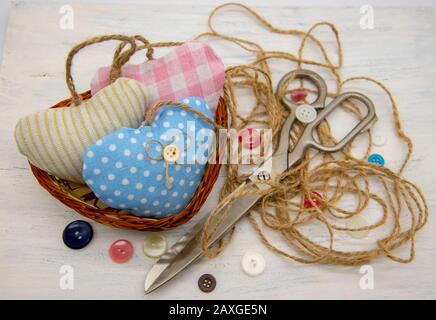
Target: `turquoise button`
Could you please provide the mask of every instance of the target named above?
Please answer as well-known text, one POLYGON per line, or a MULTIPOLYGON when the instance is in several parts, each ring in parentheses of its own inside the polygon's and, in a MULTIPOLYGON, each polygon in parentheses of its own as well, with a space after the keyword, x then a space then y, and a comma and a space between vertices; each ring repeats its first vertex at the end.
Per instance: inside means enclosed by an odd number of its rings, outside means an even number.
POLYGON ((375 154, 371 154, 368 158, 368 162, 376 164, 383 166, 384 166, 385 162, 384 157, 379 154, 373 153, 375 154))

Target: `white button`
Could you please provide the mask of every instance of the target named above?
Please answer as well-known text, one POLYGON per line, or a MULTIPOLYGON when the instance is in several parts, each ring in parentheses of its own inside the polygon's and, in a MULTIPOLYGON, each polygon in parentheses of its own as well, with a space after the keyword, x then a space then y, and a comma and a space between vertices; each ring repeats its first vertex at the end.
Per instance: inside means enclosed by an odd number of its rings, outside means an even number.
POLYGON ((241 264, 243 269, 245 273, 251 276, 256 276, 261 274, 264 270, 266 266, 266 264, 265 260, 262 255, 256 252, 246 252, 242 258, 241 264))
POLYGON ((157 258, 165 254, 167 250, 167 241, 165 237, 161 235, 157 234, 153 234, 146 237, 143 244, 143 246, 144 254, 149 257, 153 258, 157 258))
POLYGON ((385 145, 385 144, 387 140, 385 135, 379 134, 373 134, 372 139, 373 144, 376 146, 381 146, 385 145))
MULTIPOLYGON (((362 227, 369 226, 368 225, 367 221, 362 217, 360 216, 356 216, 346 220, 346 227, 352 229, 357 229, 362 227)), ((356 239, 361 239, 365 238, 368 234, 370 230, 362 230, 360 231, 347 231, 348 234, 352 237, 356 239)))
POLYGON ((180 155, 180 151, 179 150, 176 146, 172 145, 168 145, 164 148, 163 152, 163 156, 166 161, 170 162, 174 162, 178 159, 180 155))
POLYGON ((296 110, 296 118, 301 122, 306 124, 311 122, 315 120, 317 116, 317 112, 316 112, 315 108, 310 105, 306 104, 305 104, 298 106, 296 110))

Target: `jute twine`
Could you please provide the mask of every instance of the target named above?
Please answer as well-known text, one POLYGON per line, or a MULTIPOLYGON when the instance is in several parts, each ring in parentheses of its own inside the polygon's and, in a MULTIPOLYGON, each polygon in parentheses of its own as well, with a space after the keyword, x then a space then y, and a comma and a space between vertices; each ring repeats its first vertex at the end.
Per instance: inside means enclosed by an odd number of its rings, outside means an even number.
MULTIPOLYGON (((389 97, 395 129, 399 139, 407 145, 407 153, 399 170, 395 172, 388 168, 366 162, 373 146, 371 129, 366 134, 369 142, 365 154, 361 159, 351 153, 352 143, 335 155, 307 151, 303 161, 274 180, 266 182, 272 187, 267 190, 260 190, 249 183, 243 188, 236 189, 247 179, 247 174, 242 174, 240 164, 227 164, 228 177, 221 191, 219 203, 206 222, 201 241, 204 254, 211 258, 222 252, 231 239, 234 229, 215 246, 208 247, 211 238, 228 213, 227 206, 237 198, 245 195, 260 194, 263 199, 246 215, 263 243, 272 251, 301 263, 322 263, 346 265, 362 264, 382 255, 400 263, 408 263, 415 258, 415 234, 426 224, 428 217, 428 206, 421 189, 401 176, 412 154, 414 144, 402 128, 397 106, 393 96, 387 87, 373 78, 360 76, 343 80, 340 74, 343 59, 341 42, 338 30, 331 22, 318 22, 306 31, 283 29, 275 27, 251 8, 237 3, 228 3, 217 7, 210 13, 208 21, 209 31, 199 35, 194 39, 213 38, 231 42, 256 57, 249 63, 226 68, 223 94, 230 116, 228 127, 238 131, 244 128, 253 126, 272 129, 273 145, 277 145, 281 126, 289 111, 280 103, 280 98, 291 91, 274 92, 270 60, 285 60, 296 64, 296 68, 311 66, 327 71, 335 81, 336 89, 328 93, 328 97, 333 98, 341 93, 345 84, 354 81, 368 81, 381 88, 389 97), (212 23, 216 15, 227 7, 242 9, 253 17, 271 33, 300 38, 300 44, 296 53, 264 50, 260 44, 246 39, 223 34, 217 31, 212 23), (365 231, 371 230, 371 249, 353 251, 339 250, 335 246, 339 233, 365 231), (333 33, 336 43, 337 64, 333 63, 330 54, 322 42, 313 33, 320 28, 326 28, 333 33), (359 216, 371 217, 372 206, 378 207, 382 214, 376 222, 352 228, 344 226, 344 222, 359 216), (241 88, 251 89, 255 102, 248 115, 246 103, 241 109, 237 91, 241 88), (265 228, 277 231, 290 250, 281 249, 270 241, 264 232, 265 228), (317 224, 325 227, 324 239, 307 234, 302 228, 317 224), (318 48, 322 56, 322 61, 304 58, 304 49, 308 46, 318 48), (407 257, 401 257, 393 251, 406 244, 410 245, 407 257), (353 210, 343 208, 342 201, 352 195, 355 205, 353 210), (388 228, 383 234, 376 232, 383 226, 388 228), (312 206, 304 206, 304 196, 312 206)), ((120 67, 137 51, 147 49, 147 58, 152 60, 153 48, 180 45, 180 42, 163 42, 151 43, 140 36, 131 37, 127 40, 117 36, 122 42, 115 52, 111 80, 120 75, 120 67)), ((329 122, 324 120, 315 131, 322 145, 330 145, 338 142, 331 132, 329 122)), ((150 121, 155 111, 167 104, 174 104, 189 110, 189 106, 172 101, 157 103, 147 114, 146 121, 150 121)), ((362 117, 359 107, 348 100, 340 107, 358 118, 362 117)), ((292 130, 292 144, 296 141, 303 127, 297 123, 292 130)), ((300 87, 304 89, 304 81, 300 81, 300 87)))
MULTIPOLYGON (((318 22, 307 31, 292 29, 282 29, 275 27, 251 8, 237 3, 229 3, 216 7, 211 13, 208 20, 209 32, 200 34, 197 38, 209 37, 230 41, 257 57, 252 62, 242 65, 229 67, 226 71, 224 95, 231 116, 229 126, 237 130, 254 125, 272 129, 273 142, 276 146, 282 123, 288 112, 280 103, 280 98, 289 92, 274 92, 269 61, 277 58, 296 63, 296 68, 309 65, 327 70, 336 81, 336 90, 328 93, 328 97, 334 97, 341 93, 345 83, 353 81, 369 81, 381 88, 389 97, 397 136, 407 144, 407 154, 398 172, 366 161, 373 147, 371 130, 367 134, 369 142, 365 155, 359 159, 351 154, 351 144, 336 154, 307 152, 304 161, 296 167, 284 173, 274 181, 269 181, 270 189, 261 191, 250 184, 232 193, 248 177, 240 173, 240 165, 228 165, 228 177, 220 195, 220 202, 207 220, 202 237, 202 249, 209 258, 218 255, 230 241, 233 231, 216 246, 208 247, 210 239, 228 212, 225 208, 235 199, 247 194, 262 194, 263 198, 247 216, 263 243, 272 251, 301 263, 321 263, 348 265, 362 264, 383 254, 395 261, 405 263, 412 261, 415 256, 415 234, 427 223, 428 207, 421 189, 401 176, 412 154, 413 143, 402 128, 397 106, 393 96, 385 85, 369 77, 355 77, 343 80, 340 74, 343 58, 339 33, 335 26, 328 22, 318 22), (296 54, 285 52, 264 50, 261 45, 249 40, 223 34, 217 31, 213 25, 215 16, 226 7, 236 7, 246 11, 271 32, 296 37, 302 40, 296 54), (335 240, 340 232, 349 231, 353 232, 377 229, 387 224, 389 230, 386 234, 377 236, 376 230, 371 233, 372 249, 353 251, 335 249, 335 240), (338 61, 335 65, 322 41, 314 35, 314 31, 324 26, 333 33, 336 43, 338 61), (345 220, 372 214, 369 205, 377 204, 383 213, 377 222, 353 228, 344 226, 345 220), (242 115, 236 92, 237 88, 250 88, 256 101, 249 114, 242 115), (322 224, 325 228, 325 239, 320 240, 310 236, 300 229, 311 224, 322 224), (281 249, 270 241, 264 233, 264 228, 276 230, 291 250, 281 249), (304 59, 304 49, 309 46, 316 46, 320 51, 324 61, 304 59), (348 210, 341 207, 341 200, 353 194, 355 210, 348 210), (411 246, 407 257, 399 257, 394 250, 407 243, 411 246), (313 207, 303 205, 304 196, 313 207), (313 191, 323 195, 320 200, 313 191), (373 191, 379 187, 385 192, 373 191)), ((330 129, 329 123, 325 121, 318 128, 316 132, 321 143, 327 145, 337 142, 330 129)), ((358 117, 362 116, 359 108, 350 101, 343 104, 342 108, 358 117)), ((298 124, 293 130, 293 139, 297 138, 302 127, 298 124)))

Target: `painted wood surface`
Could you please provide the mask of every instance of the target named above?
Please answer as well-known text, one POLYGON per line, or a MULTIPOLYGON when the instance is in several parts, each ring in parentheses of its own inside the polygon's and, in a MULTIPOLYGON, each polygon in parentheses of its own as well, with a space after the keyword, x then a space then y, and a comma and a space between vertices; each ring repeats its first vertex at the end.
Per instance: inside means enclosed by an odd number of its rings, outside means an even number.
MULTIPOLYGON (((143 34, 152 41, 186 40, 206 30, 207 13, 215 6, 209 3, 166 6, 162 3, 154 4, 112 5, 74 3, 74 30, 64 30, 59 27, 60 3, 35 4, 19 1, 12 4, 3 60, 0 73, 0 298, 37 298, 188 299, 229 298, 260 299, 297 299, 342 298, 347 299, 436 298, 436 225, 433 220, 436 207, 435 182, 436 150, 434 146, 436 114, 436 37, 435 8, 375 8, 375 29, 363 31, 359 26, 360 15, 358 7, 304 8, 288 5, 268 7, 265 2, 255 7, 276 26, 307 29, 315 22, 326 20, 335 23, 340 30, 344 47, 344 76, 368 75, 383 81, 394 93, 399 106, 405 129, 415 141, 414 155, 405 175, 423 188, 430 207, 429 224, 418 234, 416 260, 406 266, 383 258, 373 261, 375 281, 373 290, 363 290, 358 286, 362 275, 357 267, 345 267, 318 265, 303 265, 275 255, 264 247, 246 219, 239 223, 233 242, 221 256, 212 260, 204 259, 153 294, 145 297, 143 290, 145 275, 154 262, 141 252, 144 233, 113 229, 94 223, 95 237, 89 246, 79 251, 68 250, 62 242, 61 235, 66 223, 81 217, 54 199, 36 183, 24 158, 19 154, 13 139, 14 126, 20 116, 46 108, 69 95, 65 84, 64 60, 71 46, 89 36, 110 33, 143 34), (121 237, 131 240, 137 249, 130 263, 122 265, 112 264, 107 253, 110 244, 121 237), (240 268, 241 257, 249 249, 263 254, 268 264, 265 272, 259 277, 247 277, 240 268), (219 283, 215 291, 206 295, 197 288, 197 279, 204 273, 213 273, 219 283), (60 267, 67 264, 74 268, 74 290, 62 290, 59 285, 60 267)), ((226 16, 220 16, 220 31, 258 40, 268 49, 296 51, 296 41, 270 34, 246 15, 232 11, 226 16)), ((376 150, 384 155, 389 167, 397 169, 406 148, 395 138, 387 98, 375 87, 354 85, 369 95, 376 102, 379 118, 375 131, 387 136, 388 141, 385 146, 376 150)), ((110 62, 113 45, 100 45, 80 53, 74 63, 74 78, 80 91, 86 90, 95 69, 110 62)), ((233 46, 216 41, 209 41, 228 66, 246 61, 247 56, 233 46)), ((171 244, 191 226, 193 222, 165 234, 171 244)), ((209 198, 200 215, 207 213, 217 202, 218 183, 213 195, 209 198)), ((291 64, 278 64, 274 66, 275 82, 280 74, 292 68, 291 64)), ((334 39, 324 31, 319 36, 325 36, 332 49, 334 39)), ((308 52, 317 58, 317 51, 308 52)), ((405 247, 400 253, 408 253, 405 247)), ((166 51, 159 50, 158 56, 166 51)))

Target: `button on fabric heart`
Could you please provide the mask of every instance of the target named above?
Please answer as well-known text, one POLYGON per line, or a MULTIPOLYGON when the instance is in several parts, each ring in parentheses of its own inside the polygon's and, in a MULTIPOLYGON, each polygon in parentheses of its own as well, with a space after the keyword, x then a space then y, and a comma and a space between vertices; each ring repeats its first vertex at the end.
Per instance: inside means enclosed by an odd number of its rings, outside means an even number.
MULTIPOLYGON (((178 213, 189 203, 203 176, 209 153, 213 145, 215 135, 212 125, 201 119, 194 113, 173 105, 169 105, 161 108, 156 114, 153 122, 150 126, 144 125, 137 129, 129 128, 123 128, 99 140, 84 153, 83 178, 98 198, 110 207, 120 209, 126 209, 139 216, 159 218, 178 213), (166 184, 166 176, 171 184, 166 184)), ((212 114, 204 100, 198 97, 189 97, 180 101, 212 119, 212 114)))
POLYGON ((179 159, 180 153, 179 149, 175 146, 170 144, 165 147, 163 151, 163 156, 166 161, 170 162, 174 162, 179 159))
MULTIPOLYGON (((217 107, 218 101, 224 82, 224 67, 223 63, 210 46, 198 40, 191 40, 179 46, 164 56, 158 59, 148 61, 141 64, 126 64, 121 69, 122 76, 128 78, 135 79, 144 84, 150 94, 148 103, 152 104, 157 101, 178 100, 188 96, 198 96, 204 98, 214 114, 217 107)), ((110 67, 103 67, 98 70, 91 83, 91 91, 94 94, 109 84, 109 79, 110 67)))

